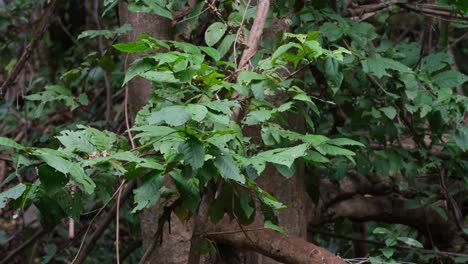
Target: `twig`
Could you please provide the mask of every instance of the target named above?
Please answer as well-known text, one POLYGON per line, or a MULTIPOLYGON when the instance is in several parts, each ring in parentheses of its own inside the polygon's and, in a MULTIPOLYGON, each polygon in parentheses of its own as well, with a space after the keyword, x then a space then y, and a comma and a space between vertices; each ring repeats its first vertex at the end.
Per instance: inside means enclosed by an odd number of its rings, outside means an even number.
MULTIPOLYGON (((372 240, 357 238, 352 237, 338 234, 330 232, 322 231, 314 228, 310 230, 313 234, 319 234, 345 240, 355 241, 378 245, 382 246, 386 246, 384 242, 383 242, 372 240)), ((394 247, 399 249, 408 250, 414 250, 423 252, 431 254, 446 256, 464 257, 468 257, 468 254, 464 254, 460 253, 444 251, 426 249, 409 246, 401 245, 395 245, 394 247)))
POLYGON ((47 232, 45 230, 41 228, 29 239, 26 241, 5 257, 3 259, 0 263, 1 264, 3 264, 12 263, 11 259, 18 254, 32 243, 36 241, 38 241, 36 240, 47 232))
MULTIPOLYGON (((79 264, 83 263, 87 256, 91 251, 98 238, 100 237, 114 217, 117 209, 117 203, 112 208, 101 220, 97 225, 96 229, 90 237, 88 243, 83 246, 83 242, 77 254, 71 263, 74 264, 79 264)), ((124 188, 121 199, 124 201, 130 196, 131 192, 135 186, 137 182, 133 181, 126 184, 123 188, 124 188)))
POLYGON ((49 23, 50 18, 51 18, 56 6, 56 0, 49 1, 49 5, 44 13, 42 17, 42 22, 39 27, 34 36, 29 43, 16 63, 14 68, 11 73, 3 84, 0 88, 0 95, 3 95, 13 83, 21 71, 23 67, 26 62, 30 57, 34 49, 38 42, 42 37, 46 30, 49 23))
MULTIPOLYGON (((116 207, 117 205, 116 212, 116 226, 115 235, 116 233, 115 242, 116 256, 117 264, 120 264, 119 247, 119 238, 120 216, 120 204, 122 192, 122 188, 120 188, 118 192, 117 202, 116 207)), ((121 184, 121 185, 125 184, 126 180, 123 180, 121 184)))
MULTIPOLYGON (((106 121, 110 121, 112 119, 110 118, 111 112, 111 104, 112 106, 111 97, 112 97, 110 85, 106 71, 104 69, 103 73, 103 77, 105 86, 106 96, 106 108, 105 115, 106 121)), ((99 0, 95 0, 94 3, 94 9, 93 16, 98 30, 102 29, 99 13, 99 0)), ((98 38, 98 44, 99 48, 100 56, 104 56, 104 46, 103 39, 101 35, 99 35, 98 38)))
POLYGON ((439 176, 440 180, 440 186, 442 190, 442 193, 447 203, 448 207, 453 215, 455 223, 458 228, 460 232, 460 236, 466 241, 468 242, 468 235, 465 233, 463 223, 463 215, 457 203, 448 190, 448 189, 445 182, 445 170, 441 169, 439 176))

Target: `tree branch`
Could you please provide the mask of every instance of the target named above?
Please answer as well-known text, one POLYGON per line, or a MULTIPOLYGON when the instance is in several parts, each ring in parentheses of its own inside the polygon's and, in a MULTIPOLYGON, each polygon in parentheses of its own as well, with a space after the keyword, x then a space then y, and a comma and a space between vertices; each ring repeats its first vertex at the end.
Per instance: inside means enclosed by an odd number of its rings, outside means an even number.
POLYGON ((228 245, 237 248, 254 251, 284 263, 299 264, 343 264, 347 262, 325 249, 310 243, 300 238, 291 235, 287 236, 272 230, 257 228, 249 226, 248 229, 241 230, 237 228, 238 232, 234 232, 229 228, 235 226, 235 223, 227 223, 227 218, 224 218, 220 223, 209 228, 210 232, 207 234, 207 238, 219 243, 228 245), (248 240, 245 233, 248 233, 249 238, 248 240))
POLYGON ((27 60, 29 59, 34 49, 38 42, 42 37, 47 28, 50 19, 55 10, 57 0, 50 0, 49 4, 42 17, 42 22, 36 32, 34 36, 29 43, 15 65, 15 66, 11 73, 3 84, 0 88, 0 95, 7 91, 10 86, 11 86, 22 69, 27 60))

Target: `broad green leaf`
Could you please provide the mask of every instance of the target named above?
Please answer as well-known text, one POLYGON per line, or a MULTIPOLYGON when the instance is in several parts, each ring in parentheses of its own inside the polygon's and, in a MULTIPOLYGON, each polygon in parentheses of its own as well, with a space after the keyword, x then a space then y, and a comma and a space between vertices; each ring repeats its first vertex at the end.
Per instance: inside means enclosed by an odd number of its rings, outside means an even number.
POLYGON ((113 47, 120 51, 129 53, 133 53, 142 52, 148 50, 152 49, 151 48, 147 43, 143 42, 129 42, 127 43, 122 43, 114 44, 113 47))
POLYGON ((236 38, 236 34, 228 34, 230 35, 226 35, 219 45, 217 49, 221 58, 223 58, 230 49, 234 42, 236 38))
POLYGON ((209 47, 200 47, 200 49, 213 59, 213 60, 217 62, 218 61, 222 58, 221 57, 220 53, 216 49, 209 47))
POLYGON ((7 200, 8 199, 18 199, 23 194, 26 189, 26 185, 22 183, 19 184, 1 193, 0 194, 0 209, 4 208, 6 206, 7 200))
POLYGON ((256 111, 252 111, 248 113, 243 122, 244 124, 249 125, 253 125, 262 123, 269 120, 271 117, 271 110, 258 110, 256 111))
POLYGON ((330 140, 328 137, 322 135, 318 135, 308 134, 297 139, 299 139, 303 141, 303 142, 308 143, 315 147, 321 144, 330 140))
POLYGON ((351 156, 355 155, 355 153, 349 150, 332 145, 324 144, 322 144, 314 147, 319 152, 324 155, 330 155, 334 156, 338 155, 351 156))
POLYGON ((326 22, 321 26, 319 30, 324 36, 328 38, 329 41, 333 42, 339 39, 343 36, 343 30, 335 24, 334 23, 326 22))
POLYGON ((142 77, 151 81, 157 82, 160 83, 180 83, 181 81, 175 77, 173 73, 169 71, 155 71, 151 70, 138 74, 142 77))
POLYGON ((395 251, 395 249, 390 247, 387 247, 379 249, 387 259, 391 258, 393 255, 395 251))
POLYGON ((461 85, 468 81, 468 77, 462 73, 457 71, 450 70, 438 74, 433 77, 433 81, 438 87, 443 88, 453 88, 461 85))
POLYGON ((150 175, 149 179, 145 181, 142 185, 133 191, 134 195, 134 200, 136 205, 132 212, 134 213, 143 209, 148 208, 154 205, 159 201, 161 193, 161 188, 163 188, 164 182, 164 177, 158 174, 150 175))
POLYGON ((361 61, 362 68, 364 72, 372 74, 379 78, 386 76, 391 76, 387 71, 389 69, 394 70, 401 73, 410 73, 413 71, 409 67, 397 61, 388 58, 378 57, 371 57, 361 61))
POLYGON ((148 119, 149 124, 151 125, 155 124, 159 124, 163 121, 172 126, 179 126, 185 124, 191 117, 191 115, 185 111, 185 107, 180 105, 172 105, 174 106, 169 106, 162 109, 156 112, 151 113, 151 115, 148 119))
POLYGON ((0 146, 3 146, 12 148, 16 149, 21 150, 25 149, 25 147, 17 143, 13 140, 5 137, 1 137, 0 135, 0 146))
POLYGON ((319 163, 326 163, 330 162, 330 160, 321 154, 315 151, 310 150, 310 151, 306 152, 308 153, 302 158, 305 159, 307 161, 309 161, 319 163))
POLYGON ((89 142, 96 147, 99 152, 106 151, 110 150, 115 142, 117 141, 117 135, 112 132, 106 130, 102 130, 102 131, 92 127, 80 125, 77 125, 77 128, 86 130, 86 137, 89 142))
POLYGON ((454 140, 458 147, 464 151, 467 151, 468 149, 468 127, 464 126, 466 127, 460 127, 455 131, 453 136, 454 140))
POLYGON ((141 59, 136 59, 128 69, 125 75, 125 77, 122 86, 124 86, 127 82, 131 80, 136 76, 140 75, 148 71, 152 68, 152 64, 147 61, 149 60, 141 59))
POLYGON ((184 205, 193 213, 195 213, 201 200, 200 196, 200 192, 199 181, 197 178, 186 178, 182 176, 178 173, 171 173, 171 176, 182 198, 184 205))
POLYGON ((397 237, 397 239, 403 242, 408 245, 419 248, 423 248, 423 245, 418 241, 412 238, 408 237, 397 237))
POLYGON ((68 182, 68 177, 64 174, 58 171, 47 165, 43 165, 38 168, 38 172, 39 178, 47 193, 51 194, 64 187, 68 182))
POLYGON ((205 118, 208 112, 208 110, 205 106, 197 104, 188 104, 185 109, 186 112, 191 115, 191 119, 195 121, 200 122, 205 118))
POLYGON ((216 44, 224 35, 227 29, 227 25, 223 23, 219 22, 215 22, 209 26, 205 33, 205 41, 207 45, 211 47, 212 46, 216 44))
POLYGON ((380 111, 384 113, 389 119, 393 120, 395 117, 397 113, 396 109, 394 108, 395 107, 390 106, 386 107, 380 108, 380 111))
POLYGON ((230 116, 232 113, 231 108, 240 106, 238 105, 240 104, 236 101, 221 100, 219 101, 212 101, 203 103, 205 106, 213 110, 230 116))
POLYGON ((292 42, 285 44, 278 47, 272 55, 271 58, 273 62, 279 57, 293 47, 299 49, 297 50, 301 50, 302 48, 299 44, 292 42))
POLYGON ((245 179, 243 175, 241 175, 240 171, 237 164, 235 162, 230 154, 221 150, 217 150, 215 156, 214 164, 217 169, 218 169, 220 173, 223 178, 230 179, 241 183, 245 183, 245 179))
POLYGON ((143 0, 144 3, 150 8, 151 12, 158 16, 165 17, 172 20, 172 13, 167 9, 159 4, 158 1, 150 0, 143 0))
POLYGON ((254 80, 263 80, 267 78, 263 75, 259 74, 255 72, 249 71, 241 71, 237 79, 238 82, 241 83, 248 84, 254 80))
POLYGON ((66 151, 74 152, 76 151, 83 152, 88 154, 94 152, 92 151, 96 151, 96 147, 91 144, 87 139, 86 136, 86 132, 82 130, 80 131, 76 131, 64 130, 66 131, 61 131, 61 135, 56 137, 65 148, 66 151))
POLYGON ((190 137, 188 140, 183 143, 179 145, 179 152, 183 154, 184 156, 184 161, 185 163, 190 165, 194 170, 196 170, 202 167, 204 163, 205 155, 204 147, 202 143, 197 139, 194 137, 190 137))

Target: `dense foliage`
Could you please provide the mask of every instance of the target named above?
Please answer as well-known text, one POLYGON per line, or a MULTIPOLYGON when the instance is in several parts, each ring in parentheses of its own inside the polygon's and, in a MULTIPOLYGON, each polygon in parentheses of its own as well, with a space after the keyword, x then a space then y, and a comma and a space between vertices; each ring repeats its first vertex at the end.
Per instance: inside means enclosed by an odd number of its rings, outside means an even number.
MULTIPOLYGON (((397 4, 381 10, 366 22, 350 13, 349 8, 360 6, 356 3, 346 5, 341 0, 334 11, 323 1, 306 1, 300 5, 291 1, 274 1, 266 27, 281 31, 265 36, 248 69, 237 67, 257 9, 241 1, 221 1, 215 5, 202 1, 186 12, 185 1, 132 1, 128 7, 131 12, 147 12, 172 19, 179 40, 161 40, 147 34, 137 35, 133 42, 118 42, 117 37, 132 31, 131 25, 117 26, 115 9, 117 1, 104 0, 97 21, 85 21, 73 27, 73 2, 62 4, 63 14, 57 16, 16 83, 6 91, 0 106, 2 159, 0 205, 2 216, 0 243, 10 243, 5 237, 12 232, 11 225, 33 230, 37 225, 21 227, 17 217, 25 214, 32 205, 37 209, 41 227, 50 233, 29 255, 42 257, 42 263, 72 259, 78 248, 61 248, 60 242, 66 239, 64 220, 73 219, 85 230, 92 214, 116 198, 126 182, 139 181, 130 202, 122 205, 121 220, 126 230, 122 241, 136 242, 140 227, 137 219, 142 210, 160 203, 184 222, 195 216, 210 186, 216 186, 217 194, 209 203, 209 220, 215 224, 227 214, 241 225, 252 224, 260 209, 265 227, 286 234, 274 213, 289 207, 257 185, 256 178, 270 166, 287 178, 294 177, 298 167, 306 163, 307 179, 304 184, 314 204, 321 195, 320 179, 326 179, 336 184, 351 174, 364 175, 372 182, 389 181, 391 192, 405 197, 405 208, 428 208, 444 219, 457 222, 464 236, 468 235, 464 227, 467 209, 466 192, 468 185, 468 142, 466 82, 467 59, 466 20, 466 1, 438 1, 437 5, 449 9, 453 18, 441 20, 416 13, 401 12, 406 6, 397 4), (126 86, 138 76, 151 81, 155 90, 131 123, 127 109, 126 86), (123 66, 129 53, 142 54, 125 72, 123 66), (54 35, 58 27, 69 33, 58 35, 69 40, 59 44, 54 35), (437 35, 425 32, 438 26, 437 35), (111 95, 104 91, 106 86, 112 89, 111 95)), ((459 244, 442 247, 422 238, 413 224, 368 222, 368 239, 384 241, 370 249, 370 259, 373 263, 442 261, 463 263, 468 257, 465 246, 459 244), (458 251, 460 255, 441 255, 429 250, 416 250, 421 247, 458 251), (402 244, 411 246, 410 251, 403 251, 402 244)), ((21 29, 33 23, 42 6, 36 1, 5 1, 0 19, 1 75, 8 76, 22 51, 19 47, 34 31, 22 34, 21 29)), ((321 234, 315 238, 324 247, 349 259, 353 258, 347 241, 335 241, 321 234)), ((346 234, 353 226, 347 218, 329 216, 319 223, 329 231, 346 234)), ((114 252, 101 245, 89 258, 94 263, 104 256, 114 258, 114 252)), ((136 261, 144 251, 137 250, 127 261, 136 261)), ((207 248, 216 255, 216 245, 207 239, 207 248)), ((79 7, 89 12, 95 8, 84 4, 79 7)), ((103 243, 112 244, 111 233, 103 243)))

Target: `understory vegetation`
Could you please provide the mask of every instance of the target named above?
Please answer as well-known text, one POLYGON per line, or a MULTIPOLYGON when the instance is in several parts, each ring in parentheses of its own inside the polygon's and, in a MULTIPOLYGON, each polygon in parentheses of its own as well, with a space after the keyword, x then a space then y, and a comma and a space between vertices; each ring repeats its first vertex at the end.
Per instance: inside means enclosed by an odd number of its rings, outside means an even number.
POLYGON ((468 0, 411 1, 236 0, 226 1, 205 0, 62 1, 0 0, 0 263, 396 263, 468 263, 468 97, 468 0))

